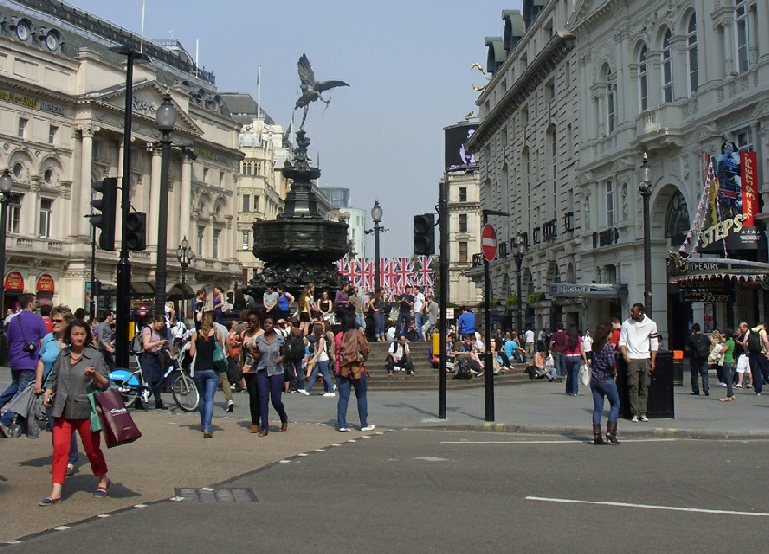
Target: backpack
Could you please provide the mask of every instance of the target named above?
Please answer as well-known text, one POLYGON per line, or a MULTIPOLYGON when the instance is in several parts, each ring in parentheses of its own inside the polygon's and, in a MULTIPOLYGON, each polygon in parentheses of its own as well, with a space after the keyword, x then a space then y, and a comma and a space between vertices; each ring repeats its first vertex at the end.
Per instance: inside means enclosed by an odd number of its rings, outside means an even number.
POLYGON ((750 331, 747 339, 748 351, 749 354, 760 354, 762 351, 762 343, 760 333, 760 331, 750 331))
POLYGON ((467 380, 472 379, 471 369, 470 364, 470 360, 465 356, 461 356, 455 364, 456 370, 455 374, 453 378, 461 380, 467 380))
POLYGON ((136 333, 129 346, 129 353, 134 355, 138 355, 144 352, 142 341, 142 336, 141 332, 143 328, 138 332, 136 333))
POLYGON ((709 357, 710 349, 710 342, 705 335, 700 334, 695 336, 700 338, 695 341, 695 353, 696 357, 700 360, 705 360, 709 357))
POLYGON ((284 346, 288 359, 295 361, 299 361, 303 359, 305 353, 304 338, 304 333, 302 332, 298 335, 291 332, 286 339, 284 346))

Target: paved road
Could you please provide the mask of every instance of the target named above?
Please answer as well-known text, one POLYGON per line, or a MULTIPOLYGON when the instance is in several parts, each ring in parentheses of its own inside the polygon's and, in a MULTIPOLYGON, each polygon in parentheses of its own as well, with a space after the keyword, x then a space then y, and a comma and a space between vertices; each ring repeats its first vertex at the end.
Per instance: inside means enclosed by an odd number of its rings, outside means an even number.
POLYGON ((474 552, 497 551, 526 552, 722 552, 727 543, 732 551, 758 551, 764 539, 763 529, 769 518, 769 499, 753 481, 760 463, 769 453, 769 442, 761 440, 628 439, 618 446, 595 447, 581 438, 461 431, 403 430, 367 435, 298 454, 264 468, 211 486, 215 490, 249 489, 258 502, 227 502, 163 501, 141 509, 133 509, 27 539, 10 551, 43 553, 73 550, 121 552, 129 545, 136 550, 180 552, 229 551, 315 552, 332 549, 337 552, 474 552))

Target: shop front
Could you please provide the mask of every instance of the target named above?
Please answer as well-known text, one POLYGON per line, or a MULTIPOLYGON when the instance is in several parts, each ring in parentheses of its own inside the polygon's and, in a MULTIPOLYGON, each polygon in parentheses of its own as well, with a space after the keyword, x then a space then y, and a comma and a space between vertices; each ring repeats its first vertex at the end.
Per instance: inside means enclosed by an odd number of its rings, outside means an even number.
POLYGON ((567 326, 574 325, 581 331, 592 328, 601 321, 608 321, 613 317, 620 317, 622 313, 622 308, 628 296, 628 284, 592 283, 579 284, 575 283, 558 283, 550 285, 549 293, 553 301, 553 306, 562 313, 562 322, 567 326))
POLYGON ((50 274, 44 273, 38 277, 36 285, 37 306, 46 305, 53 306, 53 297, 55 290, 55 285, 53 277, 50 274))
POLYGON ((24 280, 22 274, 17 271, 11 271, 5 275, 3 286, 4 290, 3 305, 3 317, 8 314, 8 310, 14 312, 18 311, 19 305, 19 297, 24 291, 24 280))

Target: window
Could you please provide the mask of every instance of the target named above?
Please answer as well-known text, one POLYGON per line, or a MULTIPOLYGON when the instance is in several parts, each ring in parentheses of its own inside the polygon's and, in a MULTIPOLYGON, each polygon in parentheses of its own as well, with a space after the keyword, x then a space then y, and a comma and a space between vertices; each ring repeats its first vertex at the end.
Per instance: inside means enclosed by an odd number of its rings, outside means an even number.
POLYGON ((735 140, 738 150, 739 151, 753 151, 753 145, 750 128, 745 130, 739 131, 735 133, 736 141, 735 140))
POLYGON ((47 199, 41 199, 40 202, 39 233, 39 237, 44 238, 50 237, 51 224, 51 220, 53 200, 47 199))
POLYGON ((19 162, 18 162, 12 167, 12 172, 15 178, 15 180, 20 180, 23 174, 23 165, 19 162))
POLYGON ((749 32, 749 11, 747 6, 748 0, 735 0, 736 10, 735 14, 736 18, 737 37, 737 68, 738 72, 743 72, 748 69, 749 61, 749 43, 750 39, 749 32))
POLYGON ((687 55, 689 79, 689 97, 698 91, 698 46, 697 39, 696 14, 692 14, 689 22, 687 34, 687 55))
POLYGON ((466 262, 468 261, 467 242, 460 242, 458 243, 459 247, 459 254, 458 261, 461 262, 466 262))
POLYGON ((459 187, 459 201, 462 202, 466 202, 467 200, 467 191, 466 187, 459 187))
POLYGON ((54 174, 54 170, 50 168, 46 168, 43 174, 43 179, 46 184, 50 184, 53 182, 54 174))
POLYGON ((459 214, 459 232, 466 233, 467 231, 467 214, 459 214))
POLYGON ((648 109, 648 91, 647 68, 647 48, 644 44, 639 55, 639 88, 640 110, 644 111, 648 109))
POLYGON ((18 131, 17 136, 21 138, 24 138, 25 136, 27 125, 29 121, 25 118, 19 118, 18 131))
POLYGON ((253 209, 253 211, 258 212, 260 211, 260 197, 258 196, 254 196, 253 209))
POLYGON ((524 128, 524 129, 528 126, 529 122, 529 112, 528 108, 524 108, 521 113, 522 113, 522 120, 524 128))
POLYGON ((661 54, 661 61, 663 96, 663 103, 673 102, 673 75, 671 49, 671 44, 672 34, 669 28, 664 35, 661 54))
POLYGON ((557 135, 554 127, 551 133, 551 147, 552 169, 552 176, 554 183, 557 178, 557 135))
POLYGON ((242 249, 244 250, 248 250, 249 246, 249 232, 246 231, 242 233, 242 249))
POLYGON ((245 175, 251 175, 252 173, 252 167, 250 163, 248 162, 243 162, 242 167, 242 174, 245 175))
POLYGON ((8 205, 7 224, 7 232, 12 233, 19 234, 20 230, 21 200, 22 202, 23 195, 18 195, 12 194, 8 205))
POLYGON ((553 102, 556 98, 556 90, 555 79, 546 84, 545 93, 545 100, 548 102, 553 102))
POLYGON ((250 210, 250 199, 251 199, 250 195, 243 195, 243 199, 242 212, 249 212, 250 210))
POLYGON ((197 250, 199 257, 203 257, 204 253, 203 244, 204 246, 204 241, 205 227, 199 225, 197 232, 197 250))
POLYGON ((690 228, 690 223, 687 205, 683 194, 678 190, 672 197, 667 210, 665 225, 665 237, 671 239, 671 245, 676 248, 683 243, 690 228))
POLYGON ((613 76, 610 68, 607 68, 606 75, 606 99, 607 121, 607 135, 613 133, 615 128, 615 105, 613 88, 614 90, 613 76))
POLYGON ((212 256, 215 260, 219 258, 219 246, 220 240, 221 230, 215 228, 213 232, 212 251, 212 256))
POLYGON ((606 225, 609 227, 613 227, 615 224, 615 209, 614 190, 612 181, 606 181, 605 185, 606 195, 606 225))
POLYGON ((207 182, 209 170, 208 168, 203 168, 203 181, 206 182, 207 182))
POLYGON ((59 129, 57 126, 51 125, 49 128, 49 136, 48 140, 49 144, 55 144, 56 142, 57 137, 59 129))
POLYGON ((225 174, 224 172, 220 172, 219 179, 219 185, 223 187, 224 186, 225 178, 225 174))

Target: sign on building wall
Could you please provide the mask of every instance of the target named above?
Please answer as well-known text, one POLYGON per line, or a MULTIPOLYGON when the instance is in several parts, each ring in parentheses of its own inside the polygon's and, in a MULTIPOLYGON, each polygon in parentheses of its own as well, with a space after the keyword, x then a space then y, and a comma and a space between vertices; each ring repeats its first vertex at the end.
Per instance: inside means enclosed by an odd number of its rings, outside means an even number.
MULTIPOLYGON (((418 256, 414 258, 380 258, 380 272, 382 284, 387 298, 391 301, 398 295, 403 293, 406 286, 421 286, 423 294, 434 294, 435 280, 433 270, 433 256, 418 256)), ((365 292, 373 291, 375 287, 375 265, 373 260, 366 258, 351 260, 343 259, 336 262, 337 269, 353 286, 357 286, 365 292)))
POLYGON ((704 216, 704 225, 700 235, 700 252, 717 253, 727 257, 730 251, 749 250, 757 249, 760 236, 754 217, 758 210, 757 167, 756 152, 738 152, 734 143, 728 141, 723 144, 721 154, 710 159, 710 165, 707 178, 708 190, 704 216))
POLYGON ((466 144, 478 128, 478 123, 463 123, 445 128, 445 158, 446 170, 450 172, 459 171, 475 170, 477 167, 477 162, 475 156, 466 150, 466 144))

